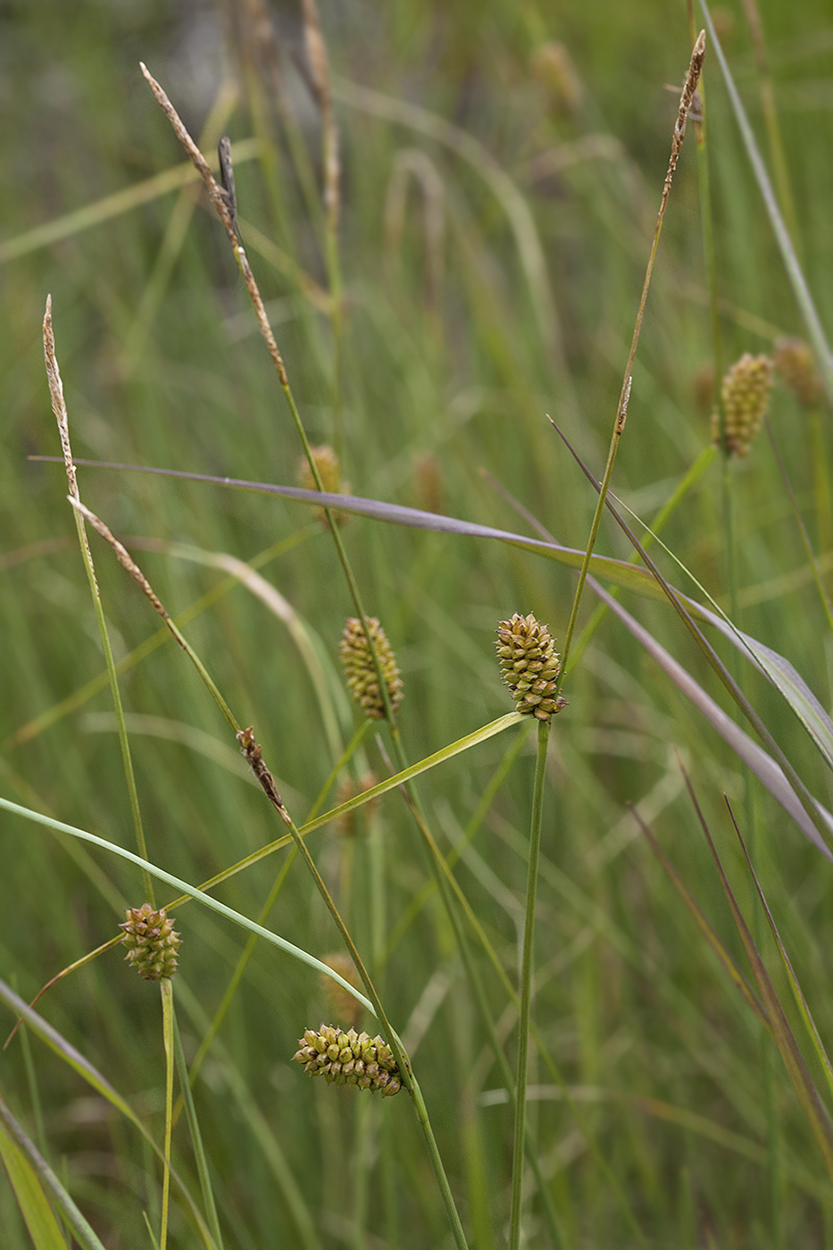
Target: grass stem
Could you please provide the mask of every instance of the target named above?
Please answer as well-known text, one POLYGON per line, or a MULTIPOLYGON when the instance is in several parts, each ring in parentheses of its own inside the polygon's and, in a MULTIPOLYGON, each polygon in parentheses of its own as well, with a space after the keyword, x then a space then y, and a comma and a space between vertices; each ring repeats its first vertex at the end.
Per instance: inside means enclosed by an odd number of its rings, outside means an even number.
POLYGON ((514 1133, 509 1250, 520 1250, 526 1119, 527 1084, 536 902, 542 827, 544 786, 550 722, 541 721, 538 727, 538 741, 530 834, 525 917, 520 984, 520 1008, 518 1026, 518 1062, 515 1089, 515 1126, 514 1133))

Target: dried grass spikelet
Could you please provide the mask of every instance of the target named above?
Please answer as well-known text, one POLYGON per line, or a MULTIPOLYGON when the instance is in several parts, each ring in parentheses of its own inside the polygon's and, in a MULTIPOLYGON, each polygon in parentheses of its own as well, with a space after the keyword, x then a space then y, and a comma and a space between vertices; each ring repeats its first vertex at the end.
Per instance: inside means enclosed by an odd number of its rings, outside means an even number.
MULTIPOLYGON (((361 1005, 357 999, 330 977, 321 972, 321 980, 331 1012, 335 1016, 346 1021, 351 1028, 355 1028, 359 1021, 361 1005)), ((359 978, 353 961, 344 951, 322 956, 321 961, 336 972, 345 980, 356 988, 360 989, 359 978)))
MULTIPOLYGON (((341 479, 338 457, 332 447, 328 443, 310 448, 325 492, 347 495, 351 493, 350 483, 341 479)), ((297 469, 297 479, 300 486, 311 491, 317 488, 311 467, 306 457, 300 457, 297 469)), ((330 509, 337 526, 343 526, 350 520, 350 515, 342 510, 330 509)), ((328 527, 326 512, 323 508, 315 508, 315 514, 324 527, 328 527)))
MULTIPOLYGON (((340 806, 354 798, 358 794, 366 792, 378 784, 379 779, 373 771, 368 771, 359 777, 358 786, 351 776, 345 776, 339 785, 336 796, 336 806, 340 806)), ((335 826, 339 834, 346 837, 355 837, 358 831, 357 810, 353 809, 338 817, 335 826)), ((377 797, 369 800, 361 809, 366 821, 370 822, 378 811, 379 799, 377 797)))
POLYGON ((786 384, 794 393, 802 405, 809 408, 817 404, 822 394, 822 383, 811 348, 807 343, 798 338, 782 337, 775 344, 775 366, 786 384))
POLYGON ((498 623, 496 648, 503 680, 513 695, 519 712, 533 715, 541 721, 549 721, 554 714, 566 706, 566 700, 555 693, 562 662, 547 627, 540 624, 532 613, 525 617, 515 613, 512 618, 498 623))
POLYGON ((359 1034, 352 1028, 345 1033, 339 1028, 322 1024, 319 1030, 306 1029, 292 1061, 302 1063, 310 1075, 324 1075, 328 1084, 353 1085, 360 1089, 381 1090, 384 1097, 394 1096, 402 1088, 402 1080, 391 1049, 378 1035, 371 1039, 366 1032, 359 1034))
POLYGON ((144 979, 155 981, 173 976, 177 967, 177 952, 181 942, 180 935, 173 930, 174 920, 167 917, 165 909, 156 910, 146 901, 139 909, 127 908, 126 921, 119 926, 125 932, 121 943, 129 949, 125 958, 140 974, 144 979))
MULTIPOLYGON (((727 372, 722 381, 721 390, 725 419, 726 449, 729 455, 743 457, 747 455, 766 412, 773 381, 773 360, 765 355, 753 356, 746 352, 727 372)), ((720 432, 719 419, 716 413, 712 415, 712 438, 716 446, 720 446, 720 432)))
POLYGON ((560 116, 574 116, 579 110, 582 100, 582 88, 580 79, 567 49, 563 43, 556 41, 550 41, 538 47, 533 53, 530 64, 532 75, 542 87, 546 90, 550 107, 553 113, 560 116))
MULTIPOLYGON (((369 718, 382 720, 385 715, 385 706, 377 678, 371 651, 360 620, 356 618, 347 618, 340 646, 340 651, 347 683, 356 702, 369 718)), ((387 688, 392 711, 395 716, 401 702, 403 685, 391 646, 379 621, 373 617, 367 617, 367 623, 387 688)))

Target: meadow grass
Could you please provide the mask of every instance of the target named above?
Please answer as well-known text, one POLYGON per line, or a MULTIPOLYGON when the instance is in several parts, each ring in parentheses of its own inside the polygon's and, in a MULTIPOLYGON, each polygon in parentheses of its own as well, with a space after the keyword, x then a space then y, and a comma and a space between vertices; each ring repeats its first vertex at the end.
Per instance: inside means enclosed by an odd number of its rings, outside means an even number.
POLYGON ((610 499, 645 551, 604 511, 559 688, 569 705, 536 735, 502 683, 494 646, 498 621, 532 612, 564 646, 598 496, 571 453, 602 479, 694 32, 683 4, 561 6, 391 4, 354 11, 279 10, 270 36, 252 6, 109 6, 85 0, 71 9, 49 2, 0 17, 16 125, 7 132, 2 201, 4 448, 2 463, 2 994, 8 1031, 25 1016, 0 1066, 0 1225, 4 1247, 66 1245, 57 1221, 85 1246, 324 1246, 821 1247, 833 1243, 829 945, 833 788, 829 345, 833 257, 829 225, 832 26, 822 2, 715 13, 718 33, 773 187, 775 220, 792 250, 784 259, 708 36, 704 132, 691 116, 657 251, 610 499), (186 651, 90 523, 99 623, 62 466, 28 458, 61 455, 47 390, 41 330, 48 293, 74 456, 295 488, 304 447, 337 447, 342 485, 308 468, 327 503, 191 480, 77 466, 80 500, 127 549, 180 632, 186 651), (786 335, 813 343, 818 390, 798 396, 781 356, 765 426, 743 458, 707 450, 728 419, 719 379, 744 353, 772 357, 786 335), (394 1099, 308 1079, 292 1054, 320 1022, 384 1037, 405 1086, 394 1099), (231 138, 238 228, 282 366, 258 333, 225 196, 225 231, 137 66, 144 60, 209 158, 224 132, 231 138), (338 653, 346 618, 380 620, 405 683, 401 707, 367 722, 349 697, 338 653), (130 970, 115 942, 127 907, 168 903, 220 875, 207 898, 171 908, 182 940, 177 973, 157 990, 130 970), (364 1006, 325 977, 322 961, 362 994, 364 1006), (271 791, 245 727, 251 725, 280 800, 271 791), (653 543, 625 508, 663 532, 653 543), (475 525, 524 537, 501 542, 475 525))

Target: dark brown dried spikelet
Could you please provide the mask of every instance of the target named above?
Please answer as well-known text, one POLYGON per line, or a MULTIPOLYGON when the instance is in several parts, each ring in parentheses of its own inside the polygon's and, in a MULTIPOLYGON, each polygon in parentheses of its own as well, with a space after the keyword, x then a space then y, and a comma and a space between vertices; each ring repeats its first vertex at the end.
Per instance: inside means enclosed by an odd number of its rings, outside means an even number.
MULTIPOLYGON (((324 973, 320 973, 321 981, 332 1014, 346 1021, 353 1029, 358 1024, 361 1010, 361 1003, 342 986, 324 973)), ((322 956, 322 962, 339 974, 342 978, 357 989, 360 987, 358 974, 352 959, 345 951, 322 956)))
MULTIPOLYGON (((726 448, 729 455, 743 457, 747 455, 767 409, 769 397, 773 382, 773 360, 765 355, 753 356, 746 352, 729 370, 722 379, 721 390, 725 420, 726 438, 726 448)), ((719 418, 717 414, 712 415, 712 438, 715 445, 720 446, 719 418)))
MULTIPOLYGON (((311 452, 320 476, 324 491, 336 494, 351 494, 350 483, 341 479, 338 457, 330 445, 325 444, 311 447, 311 452)), ((302 488, 313 491, 317 488, 311 467, 305 456, 298 461, 297 480, 302 488)), ((337 525, 342 526, 350 519, 350 514, 337 509, 331 511, 337 525)), ((326 528, 327 524, 326 514, 323 508, 315 508, 315 515, 326 528)))
POLYGON ((177 967, 177 952, 181 942, 180 935, 173 930, 174 920, 167 917, 165 909, 156 910, 146 901, 140 908, 127 908, 126 921, 119 926, 125 932, 121 943, 129 949, 125 958, 140 974, 144 979, 155 981, 173 976, 177 967))
POLYGON ((293 1061, 305 1064, 306 1071, 311 1075, 323 1075, 328 1083, 356 1086, 360 1089, 381 1089, 384 1097, 393 1096, 402 1088, 402 1080, 391 1049, 378 1035, 371 1039, 365 1031, 359 1034, 352 1028, 346 1032, 337 1027, 322 1024, 319 1030, 306 1029, 303 1038, 299 1040, 299 1049, 293 1057, 293 1061))
MULTIPOLYGON (((352 809, 336 819, 335 826, 339 834, 353 838, 359 831, 360 825, 357 821, 357 816, 360 810, 364 819, 363 825, 370 824, 378 809, 380 799, 376 797, 367 801, 360 809, 352 809)), ((354 798, 357 794, 366 792, 378 784, 379 779, 373 771, 368 771, 359 778, 357 787, 356 782, 348 775, 344 777, 338 788, 336 806, 340 806, 354 798)))
MULTIPOLYGON (((348 618, 344 628, 340 649, 346 680, 355 700, 368 717, 381 720, 385 715, 385 709, 373 662, 371 651, 360 620, 356 618, 348 618)), ((367 622, 387 688, 392 710, 395 715, 402 699, 402 682, 392 649, 378 619, 368 616, 367 622)))
POLYGON ((784 337, 777 340, 775 350, 775 364, 784 381, 794 393, 803 406, 812 407, 817 404, 822 394, 822 384, 810 346, 801 339, 784 337))
POLYGON ((525 617, 515 613, 512 618, 498 622, 496 647, 503 679, 513 695, 519 712, 533 714, 538 720, 547 721, 567 704, 560 695, 556 698, 555 693, 561 662, 548 628, 540 624, 532 613, 525 617))

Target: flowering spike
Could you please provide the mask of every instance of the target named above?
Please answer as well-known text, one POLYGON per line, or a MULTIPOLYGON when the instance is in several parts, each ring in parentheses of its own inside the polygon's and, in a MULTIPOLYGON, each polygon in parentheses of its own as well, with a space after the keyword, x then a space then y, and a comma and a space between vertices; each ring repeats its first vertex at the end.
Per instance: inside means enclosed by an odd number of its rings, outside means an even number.
MULTIPOLYGON (((754 357, 746 352, 730 369, 722 379, 721 394, 724 408, 726 449, 729 455, 743 457, 747 455, 767 409, 769 396, 772 387, 773 361, 769 356, 761 355, 754 357)), ((715 444, 720 445, 719 417, 715 413, 712 417, 712 437, 715 444)))
POLYGON ((339 1027, 327 1026, 322 1023, 318 1032, 307 1028, 292 1061, 302 1063, 309 1075, 323 1075, 328 1084, 353 1085, 361 1089, 382 1090, 383 1096, 391 1097, 402 1088, 402 1078, 391 1049, 378 1035, 371 1039, 365 1031, 358 1035, 353 1027, 345 1033, 339 1027))
POLYGON ((181 943, 180 935, 173 930, 174 920, 167 917, 165 909, 155 910, 146 901, 139 909, 127 908, 126 921, 119 926, 125 931, 121 943, 129 949, 125 958, 145 979, 153 981, 172 977, 177 967, 177 951, 181 943))
POLYGON ((515 699, 518 712, 532 714, 541 721, 549 721, 554 714, 566 706, 566 700, 555 693, 562 662, 547 627, 540 624, 532 613, 524 618, 515 612, 511 620, 499 621, 496 646, 502 677, 515 699))
MULTIPOLYGON (((341 656, 347 682, 355 700, 369 718, 382 719, 385 715, 385 708, 378 682, 370 648, 360 620, 356 618, 349 618, 345 625, 340 646, 341 656)), ((367 617, 367 624, 387 687, 392 711, 395 716, 402 699, 402 682, 392 649, 383 629, 375 617, 367 617)))

